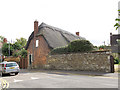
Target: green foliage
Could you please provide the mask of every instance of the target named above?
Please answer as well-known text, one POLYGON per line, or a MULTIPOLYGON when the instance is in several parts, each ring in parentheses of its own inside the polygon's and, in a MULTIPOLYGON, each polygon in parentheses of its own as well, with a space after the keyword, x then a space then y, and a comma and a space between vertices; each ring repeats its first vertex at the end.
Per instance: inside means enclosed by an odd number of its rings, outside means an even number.
POLYGON ((10 57, 12 55, 13 51, 13 49, 12 44, 10 44, 4 43, 2 47, 2 54, 5 56, 9 56, 9 51, 10 49, 10 57), (10 47, 11 48, 9 48, 9 47, 10 47))
POLYGON ((20 55, 20 51, 14 51, 13 53, 13 57, 18 57, 20 55))
POLYGON ((120 21, 120 19, 116 18, 115 21, 120 21))
POLYGON ((22 51, 19 52, 19 54, 22 58, 26 58, 27 56, 27 50, 25 50, 24 48, 20 50, 22 51))
POLYGON ((93 48, 99 48, 97 46, 93 46, 93 48))
POLYGON ((25 50, 24 48, 18 51, 15 51, 13 54, 14 57, 16 57, 20 56, 22 58, 26 58, 27 56, 27 50, 25 50))
POLYGON ((13 44, 13 49, 16 50, 20 50, 21 49, 21 45, 16 42, 13 44))
POLYGON ((16 47, 17 45, 19 50, 19 47, 21 49, 26 46, 27 40, 26 39, 21 37, 20 39, 16 39, 17 41, 15 43, 16 47))
POLYGON ((84 52, 91 51, 93 49, 93 45, 87 40, 74 40, 76 41, 72 41, 68 46, 68 51, 73 52, 84 52))
MULTIPOLYGON (((20 57, 25 58, 27 56, 27 52, 23 47, 26 45, 27 41, 25 38, 19 38, 21 39, 16 39, 17 41, 13 44, 10 43, 10 57, 11 55, 15 57, 22 56, 20 57)), ((9 56, 9 43, 7 44, 8 43, 4 43, 2 47, 2 52, 4 56, 9 56)))
POLYGON ((104 49, 105 47, 106 46, 103 45, 99 46, 99 49, 104 49))
POLYGON ((72 53, 81 52, 87 52, 93 50, 93 45, 87 40, 74 40, 76 41, 72 41, 68 46, 60 47, 56 48, 51 51, 51 54, 58 54, 69 53, 74 52, 72 53))
POLYGON ((51 51, 51 54, 59 54, 68 53, 67 46, 63 46, 65 47, 60 47, 56 48, 51 51))
MULTIPOLYGON (((116 27, 116 31, 120 26, 118 23, 117 23, 113 26, 116 27)), ((120 19, 116 18, 115 21, 120 21, 120 19)), ((120 10, 117 11, 120 12, 120 10)), ((120 17, 120 14, 118 14, 119 15, 120 17)))
POLYGON ((114 64, 119 64, 120 62, 120 60, 117 58, 114 59, 114 64))
POLYGON ((120 26, 118 23, 117 23, 113 26, 116 27, 116 31, 120 26))
POLYGON ((3 36, 0 36, 0 42, 3 42, 4 38, 3 36))

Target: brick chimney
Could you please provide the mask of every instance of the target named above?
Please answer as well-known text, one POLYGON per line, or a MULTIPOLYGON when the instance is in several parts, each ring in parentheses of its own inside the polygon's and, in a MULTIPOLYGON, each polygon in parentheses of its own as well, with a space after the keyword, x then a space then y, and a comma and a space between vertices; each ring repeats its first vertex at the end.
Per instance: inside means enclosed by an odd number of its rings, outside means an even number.
POLYGON ((79 32, 76 32, 76 35, 79 36, 79 32))
POLYGON ((3 40, 3 43, 7 43, 7 39, 5 37, 3 40))
POLYGON ((38 32, 38 21, 36 21, 38 20, 34 21, 34 35, 35 37, 38 32))

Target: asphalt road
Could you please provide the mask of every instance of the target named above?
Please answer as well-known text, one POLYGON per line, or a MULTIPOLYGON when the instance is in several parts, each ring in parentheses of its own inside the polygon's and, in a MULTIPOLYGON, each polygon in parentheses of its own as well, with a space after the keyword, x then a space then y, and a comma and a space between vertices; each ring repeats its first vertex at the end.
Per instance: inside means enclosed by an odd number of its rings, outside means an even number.
POLYGON ((16 76, 12 75, 11 76, 7 75, 3 77, 0 77, 1 80, 6 82, 8 86, 8 88, 118 88, 118 80, 119 79, 110 77, 96 76, 89 76, 79 75, 65 74, 61 73, 63 74, 58 73, 60 74, 51 73, 39 72, 34 72, 32 73, 20 73, 17 75, 16 76))

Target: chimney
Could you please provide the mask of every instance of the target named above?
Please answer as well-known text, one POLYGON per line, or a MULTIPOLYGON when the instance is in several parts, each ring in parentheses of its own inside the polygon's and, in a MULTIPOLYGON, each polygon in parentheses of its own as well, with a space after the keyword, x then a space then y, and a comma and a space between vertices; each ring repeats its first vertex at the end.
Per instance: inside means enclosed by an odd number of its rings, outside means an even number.
POLYGON ((38 21, 36 21, 38 20, 34 21, 34 35, 35 37, 38 32, 38 21))
POLYGON ((76 35, 79 36, 79 32, 76 32, 76 35))
POLYGON ((112 33, 110 33, 110 36, 112 36, 112 33))
POLYGON ((112 33, 110 33, 110 45, 113 45, 112 33))
POLYGON ((7 43, 7 39, 5 37, 3 40, 3 43, 7 43))

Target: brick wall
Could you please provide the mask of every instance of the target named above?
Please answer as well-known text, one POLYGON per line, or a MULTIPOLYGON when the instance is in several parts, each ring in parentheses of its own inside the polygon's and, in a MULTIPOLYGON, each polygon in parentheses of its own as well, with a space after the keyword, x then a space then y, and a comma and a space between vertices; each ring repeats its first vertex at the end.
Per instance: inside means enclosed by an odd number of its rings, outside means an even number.
POLYGON ((43 67, 44 64, 46 64, 46 57, 48 54, 50 50, 49 49, 48 45, 43 37, 44 36, 37 36, 39 37, 34 37, 36 38, 32 39, 27 50, 28 52, 27 61, 28 59, 28 64, 30 67, 29 60, 29 55, 32 54, 33 55, 33 59, 32 57, 33 60, 32 65, 33 68, 39 68, 43 67), (38 44, 39 44, 37 48, 36 45, 36 40, 38 40, 38 44))
POLYGON ((85 71, 96 71, 107 72, 111 72, 110 65, 111 67, 110 60, 110 54, 102 53, 76 53, 72 54, 67 54, 53 55, 49 55, 47 58, 47 65, 46 65, 47 67, 45 68, 49 69, 53 69, 66 70, 78 70, 82 71, 80 70, 85 71))

